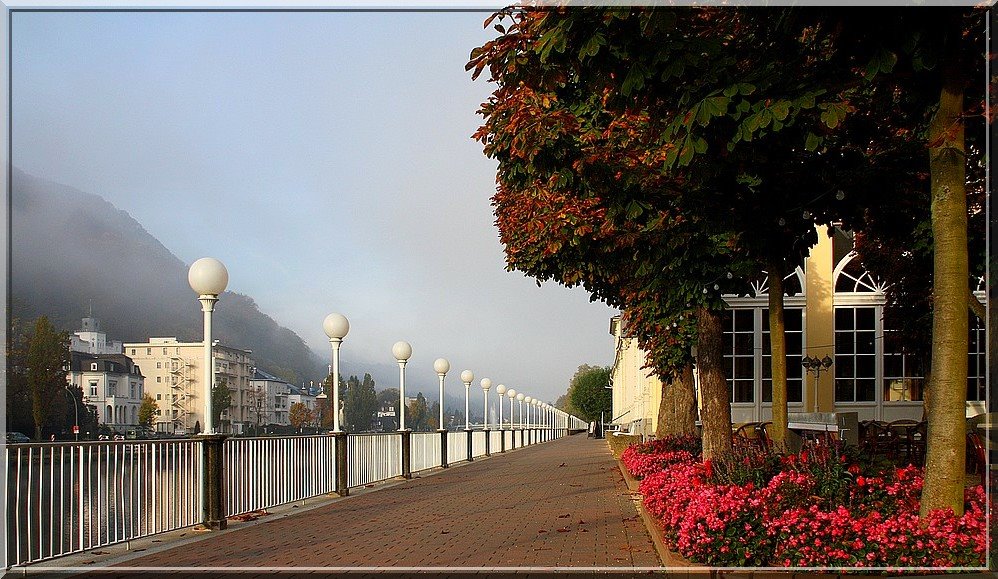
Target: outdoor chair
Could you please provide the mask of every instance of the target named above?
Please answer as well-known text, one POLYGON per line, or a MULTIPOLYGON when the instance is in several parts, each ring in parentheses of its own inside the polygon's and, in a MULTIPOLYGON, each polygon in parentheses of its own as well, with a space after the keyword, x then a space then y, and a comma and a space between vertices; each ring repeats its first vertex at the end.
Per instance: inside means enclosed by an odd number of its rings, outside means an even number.
POLYGON ((891 454, 893 446, 893 439, 891 431, 887 428, 887 424, 881 421, 871 420, 860 424, 860 439, 859 443, 862 448, 871 455, 887 456, 891 454))
POLYGON ((760 443, 761 448, 766 451, 772 450, 773 444, 772 438, 768 429, 768 428, 772 426, 772 421, 757 423, 756 430, 756 435, 760 443))
POLYGON ((907 419, 901 419, 888 423, 887 428, 891 435, 891 439, 892 447, 888 454, 890 458, 904 462, 913 463, 912 430, 918 426, 918 421, 907 419))
POLYGON ((756 427, 758 423, 754 422, 748 422, 743 424, 734 430, 732 436, 736 439, 738 438, 750 440, 755 440, 757 435, 756 432, 756 427))
POLYGON ((980 434, 977 431, 967 432, 967 448, 970 459, 968 462, 968 471, 972 474, 981 474, 983 477, 987 468, 986 453, 984 443, 980 434))

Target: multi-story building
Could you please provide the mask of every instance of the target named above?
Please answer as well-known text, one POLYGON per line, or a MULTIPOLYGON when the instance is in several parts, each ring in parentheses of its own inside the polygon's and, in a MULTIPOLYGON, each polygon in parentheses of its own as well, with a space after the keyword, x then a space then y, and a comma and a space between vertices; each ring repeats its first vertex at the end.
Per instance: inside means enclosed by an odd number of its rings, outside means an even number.
MULTIPOLYGON (((784 278, 788 408, 792 412, 857 412, 859 420, 920 419, 923 413, 923 372, 929 362, 899 350, 890 337, 895 330, 883 316, 886 289, 882 282, 863 269, 852 248, 851 235, 838 229, 832 238, 822 233, 803 266, 784 278), (806 372, 801 363, 803 356, 832 359, 832 367, 817 374, 806 372)), ((768 278, 755 283, 749 296, 725 295, 724 331, 725 367, 730 393, 733 422, 765 421, 772 417, 772 388, 768 317, 768 278)), ((641 431, 654 434, 661 388, 657 380, 640 369, 645 355, 617 321, 611 323, 616 355, 612 373, 615 422, 626 428, 636 419, 641 431)), ((985 413, 986 329, 983 322, 971 314, 969 328, 968 374, 966 416, 985 413)), ((974 293, 984 301, 983 278, 974 293)))
POLYGON ((290 425, 289 416, 289 395, 291 388, 291 384, 266 372, 255 368, 250 382, 250 386, 256 407, 254 414, 256 418, 255 423, 264 428, 271 425, 284 426, 290 425))
MULTIPOLYGON (((203 342, 181 342, 175 337, 157 337, 143 343, 124 343, 125 353, 143 367, 146 373, 146 391, 156 400, 158 408, 154 426, 157 431, 184 434, 205 431, 203 373, 203 342)), ((212 347, 216 384, 225 384, 231 395, 231 405, 221 413, 220 424, 216 425, 216 431, 239 434, 250 424, 255 424, 255 398, 250 385, 251 370, 254 365, 250 351, 216 344, 212 347)))
POLYGON ((81 352, 93 354, 121 354, 123 351, 123 344, 119 341, 108 341, 105 333, 101 331, 99 320, 93 317, 87 317, 82 319, 82 330, 73 333, 71 338, 70 350, 76 352, 81 352))
POLYGON ((72 351, 69 371, 67 377, 68 384, 81 388, 84 402, 97 417, 99 423, 121 432, 138 425, 138 414, 144 392, 144 378, 138 365, 134 364, 132 359, 120 353, 114 354, 95 354, 72 351))

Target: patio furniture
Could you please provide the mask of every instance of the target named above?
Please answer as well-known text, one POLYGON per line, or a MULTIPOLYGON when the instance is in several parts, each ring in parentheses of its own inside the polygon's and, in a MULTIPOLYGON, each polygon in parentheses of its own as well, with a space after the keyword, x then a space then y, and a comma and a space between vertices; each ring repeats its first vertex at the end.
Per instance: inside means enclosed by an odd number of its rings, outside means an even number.
MULTIPOLYGON (((887 424, 887 428, 890 433, 892 445, 888 453, 889 458, 893 460, 899 460, 910 464, 914 464, 913 449, 914 429, 920 425, 918 421, 907 419, 903 419, 893 421, 887 424)), ((924 442, 924 435, 922 438, 924 442)))

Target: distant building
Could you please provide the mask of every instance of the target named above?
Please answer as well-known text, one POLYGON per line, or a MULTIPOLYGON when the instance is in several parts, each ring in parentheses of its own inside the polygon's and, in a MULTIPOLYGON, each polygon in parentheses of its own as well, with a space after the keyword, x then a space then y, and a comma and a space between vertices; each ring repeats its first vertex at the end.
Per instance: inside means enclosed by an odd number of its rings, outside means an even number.
POLYGON ((114 354, 93 354, 76 351, 72 351, 69 371, 67 377, 68 384, 81 388, 84 402, 96 415, 99 423, 121 432, 138 425, 138 413, 144 393, 144 378, 138 366, 134 364, 132 359, 120 353, 114 354))
POLYGON ((264 427, 270 425, 286 426, 290 425, 289 416, 289 395, 292 387, 290 383, 259 369, 255 369, 250 382, 250 387, 253 392, 253 396, 257 406, 255 412, 259 419, 256 423, 264 427))
POLYGON ((396 407, 394 403, 386 403, 379 406, 372 424, 372 430, 385 432, 398 430, 398 419, 396 407))
POLYGON ((82 319, 82 329, 72 334, 71 339, 70 350, 74 352, 80 352, 94 354, 119 354, 123 353, 123 344, 119 341, 107 341, 107 337, 105 333, 101 331, 99 320, 93 317, 87 317, 82 319))
MULTIPOLYGON (((124 343, 125 353, 143 367, 146 373, 146 389, 156 400, 158 408, 154 426, 157 431, 181 434, 189 434, 205 430, 203 372, 203 342, 181 342, 175 337, 154 337, 143 343, 124 343)), ((251 371, 255 364, 249 351, 216 344, 212 347, 216 382, 226 384, 231 394, 231 406, 222 412, 216 431, 240 434, 248 425, 256 423, 256 407, 255 394, 250 386, 251 371)))

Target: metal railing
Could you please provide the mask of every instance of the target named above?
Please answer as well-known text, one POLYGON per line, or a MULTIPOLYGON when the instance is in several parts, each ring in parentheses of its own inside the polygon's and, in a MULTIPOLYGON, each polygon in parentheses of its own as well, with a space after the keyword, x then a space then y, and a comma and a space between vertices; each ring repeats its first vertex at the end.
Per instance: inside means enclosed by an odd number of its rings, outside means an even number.
POLYGON ((267 437, 257 438, 228 438, 223 445, 223 469, 225 480, 225 516, 231 516, 264 509, 333 492, 336 490, 336 458, 335 437, 327 435, 317 436, 267 437))
POLYGON ((410 436, 410 451, 411 471, 413 472, 441 466, 441 433, 437 432, 413 432, 410 436))
POLYGON ((447 445, 447 456, 448 464, 453 464, 467 460, 467 431, 451 431, 447 433, 448 440, 447 445))
POLYGON ((7 543, 5 551, 5 567, 38 561, 197 524, 201 519, 201 485, 202 454, 199 441, 99 442, 7 445, 5 449, 6 469, 7 543))
MULTIPOLYGON (((441 466, 442 437, 440 432, 362 434, 218 439, 210 444, 203 438, 160 441, 113 441, 6 445, 6 475, 7 539, 4 566, 22 565, 199 524, 211 525, 212 521, 225 518, 327 494, 403 476, 402 440, 409 439, 408 462, 409 473, 441 466), (345 450, 345 456, 337 456, 337 439, 345 450), (206 494, 204 488, 213 484, 217 490, 206 494), (221 480, 216 479, 211 473, 221 473, 221 480)), ((473 458, 490 454, 567 436, 568 429, 534 430, 530 438, 522 431, 472 431, 470 441, 473 458)), ((468 431, 446 432, 448 465, 468 461, 469 441, 468 431)))
POLYGON ((487 433, 484 431, 472 431, 472 456, 476 458, 486 455, 486 445, 487 433))
POLYGON ((402 475, 401 445, 401 435, 394 433, 349 435, 347 444, 348 486, 353 487, 361 486, 402 475))

